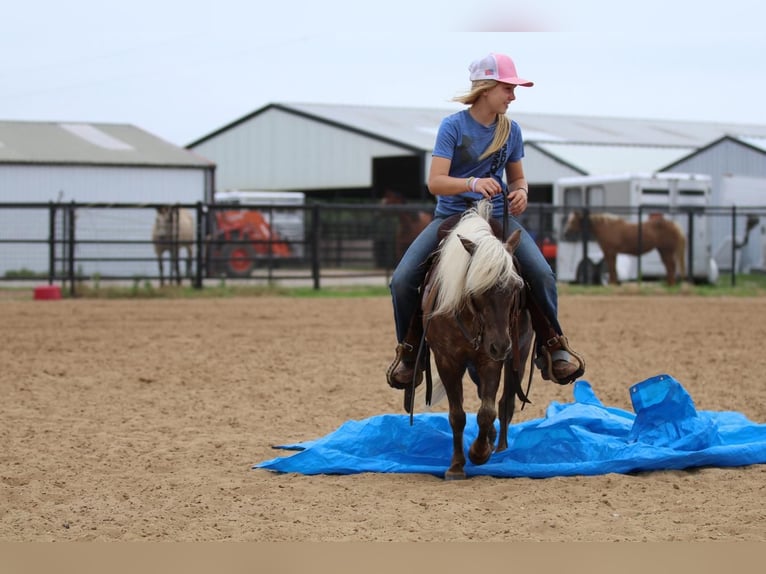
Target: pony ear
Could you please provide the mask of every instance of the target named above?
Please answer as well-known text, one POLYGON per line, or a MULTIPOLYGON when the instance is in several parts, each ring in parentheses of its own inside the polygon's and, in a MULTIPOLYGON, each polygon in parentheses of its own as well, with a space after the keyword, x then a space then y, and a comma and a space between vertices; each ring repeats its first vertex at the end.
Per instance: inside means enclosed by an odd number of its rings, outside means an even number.
POLYGON ((476 248, 476 244, 469 239, 457 233, 457 236, 466 250, 470 255, 473 255, 476 248))
POLYGON ((509 252, 513 253, 518 246, 521 238, 521 231, 517 228, 509 237, 506 241, 506 248, 509 252))

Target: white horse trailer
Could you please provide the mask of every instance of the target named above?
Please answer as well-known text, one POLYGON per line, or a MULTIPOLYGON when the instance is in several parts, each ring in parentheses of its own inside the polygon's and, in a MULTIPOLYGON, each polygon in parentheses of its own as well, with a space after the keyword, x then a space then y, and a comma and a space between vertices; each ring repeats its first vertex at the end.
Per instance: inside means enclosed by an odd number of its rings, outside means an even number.
MULTIPOLYGON (((711 177, 706 175, 669 173, 631 173, 612 175, 564 177, 556 181, 553 190, 553 205, 564 207, 563 215, 554 219, 554 230, 558 239, 556 265, 558 281, 586 283, 606 283, 607 272, 601 249, 595 241, 584 242, 581 237, 563 238, 563 229, 570 211, 586 209, 596 212, 611 212, 637 224, 640 206, 642 222, 654 215, 660 214, 680 224, 687 238, 686 279, 691 277, 695 281, 714 283, 718 277, 718 268, 712 256, 710 222, 703 212, 705 207, 710 205, 712 193, 711 177), (688 253, 689 246, 693 246, 693 253, 688 253)), ((641 279, 663 279, 667 273, 656 250, 641 256, 641 279)), ((639 276, 638 256, 618 254, 616 264, 619 282, 638 280, 639 276)))
POLYGON ((750 177, 727 174, 722 176, 720 194, 721 206, 729 208, 737 206, 736 233, 732 234, 732 224, 731 217, 717 217, 713 223, 713 254, 720 270, 732 271, 732 264, 736 272, 741 273, 762 272, 766 271, 766 229, 760 216, 766 209, 766 178, 750 177), (748 213, 754 214, 755 220, 751 219, 748 213), (732 251, 736 260, 732 263, 732 251))

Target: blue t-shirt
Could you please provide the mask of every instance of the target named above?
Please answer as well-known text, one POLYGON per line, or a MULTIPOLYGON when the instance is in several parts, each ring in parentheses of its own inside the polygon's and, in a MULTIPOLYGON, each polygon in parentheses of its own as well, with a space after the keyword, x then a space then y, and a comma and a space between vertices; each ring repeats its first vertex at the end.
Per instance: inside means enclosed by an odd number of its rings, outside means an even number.
MULTIPOLYGON (((487 127, 474 120, 467 109, 448 116, 441 121, 432 155, 451 160, 449 176, 463 178, 475 177, 480 178, 492 177, 500 183, 505 194, 507 186, 504 180, 504 171, 507 163, 521 160, 524 155, 522 133, 519 125, 512 119, 509 137, 505 145, 493 154, 479 162, 478 158, 493 140, 496 124, 487 127)), ((465 211, 470 204, 482 198, 482 194, 475 192, 465 192, 458 195, 438 196, 434 215, 447 216, 465 211)), ((504 200, 503 193, 493 197, 493 217, 502 218, 503 214, 504 200)))

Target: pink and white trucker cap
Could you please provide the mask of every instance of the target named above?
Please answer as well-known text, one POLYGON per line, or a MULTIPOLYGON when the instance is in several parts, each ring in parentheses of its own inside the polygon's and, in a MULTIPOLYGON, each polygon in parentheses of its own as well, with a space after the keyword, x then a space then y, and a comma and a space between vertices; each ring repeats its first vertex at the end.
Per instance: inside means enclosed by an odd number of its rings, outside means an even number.
POLYGON ((509 57, 502 54, 491 53, 481 59, 473 61, 469 67, 471 81, 484 80, 494 80, 503 83, 530 87, 534 85, 532 81, 524 79, 518 77, 513 60, 509 57))

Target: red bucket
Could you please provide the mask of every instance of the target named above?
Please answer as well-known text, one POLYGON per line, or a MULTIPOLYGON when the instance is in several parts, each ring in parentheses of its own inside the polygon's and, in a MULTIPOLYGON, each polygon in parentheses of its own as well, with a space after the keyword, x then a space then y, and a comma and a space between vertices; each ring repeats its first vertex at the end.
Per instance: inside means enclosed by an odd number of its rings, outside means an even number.
POLYGON ((57 300, 61 299, 61 288, 56 285, 47 285, 45 286, 39 286, 34 289, 34 300, 57 300))

